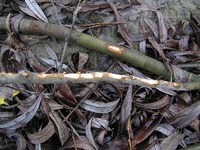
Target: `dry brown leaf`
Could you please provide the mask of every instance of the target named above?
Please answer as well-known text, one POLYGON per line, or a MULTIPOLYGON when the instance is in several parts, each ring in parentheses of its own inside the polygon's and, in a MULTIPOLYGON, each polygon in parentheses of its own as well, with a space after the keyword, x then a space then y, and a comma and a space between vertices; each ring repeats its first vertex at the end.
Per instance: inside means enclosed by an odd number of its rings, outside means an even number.
POLYGON ((185 51, 189 48, 188 45, 189 39, 189 35, 184 35, 186 36, 182 36, 179 42, 179 50, 181 51, 185 51))
POLYGON ((101 102, 93 100, 84 100, 80 105, 80 107, 85 109, 86 110, 97 113, 101 113, 105 114, 110 112, 114 110, 116 107, 120 99, 118 99, 116 100, 111 102, 105 103, 106 102, 101 102))
POLYGON ((158 124, 159 124, 163 117, 162 116, 158 116, 157 118, 153 120, 153 122, 146 127, 144 127, 141 129, 135 134, 133 139, 132 142, 133 147, 145 140, 155 129, 158 124))
POLYGON ((50 117, 54 122, 57 128, 59 137, 60 139, 61 145, 62 145, 68 140, 69 136, 69 131, 67 127, 64 123, 62 119, 60 117, 56 112, 52 110, 50 114, 49 115, 50 117))
POLYGON ((190 106, 183 109, 180 113, 177 118, 178 120, 176 127, 177 126, 179 128, 183 128, 187 126, 188 125, 199 116, 200 112, 200 103, 199 101, 195 103, 190 106))
POLYGON ((130 116, 132 108, 132 97, 133 99, 132 94, 132 85, 129 85, 129 87, 125 97, 122 104, 121 113, 120 115, 121 119, 120 117, 121 121, 122 131, 124 130, 127 125, 128 117, 130 116))
POLYGON ((78 71, 80 71, 84 68, 83 67, 88 60, 89 56, 89 55, 85 53, 79 52, 79 58, 78 67, 78 71))
POLYGON ((131 5, 140 5, 140 1, 139 3, 138 0, 128 0, 131 5))
POLYGON ((176 150, 179 144, 180 144, 184 137, 184 135, 176 131, 162 141, 161 146, 160 144, 161 150, 176 150))
POLYGON ((64 98, 68 101, 68 100, 74 102, 72 103, 77 103, 77 102, 70 88, 67 84, 63 83, 65 84, 59 84, 57 88, 61 95, 65 97, 64 98))
POLYGON ((66 143, 60 150, 66 150, 68 148, 75 148, 75 147, 80 149, 87 150, 95 150, 95 149, 90 143, 87 137, 83 136, 79 137, 81 138, 75 137, 74 141, 71 140, 66 143), (75 140, 75 144, 74 142, 75 140))
POLYGON ((94 138, 92 134, 92 128, 91 130, 92 126, 93 118, 91 118, 88 123, 86 127, 86 135, 89 141, 93 146, 96 150, 98 150, 98 147, 95 141, 94 142, 94 138))
POLYGON ((156 11, 157 16, 158 20, 158 29, 159 33, 158 31, 159 37, 159 39, 161 43, 163 43, 167 40, 168 36, 167 29, 165 23, 164 18, 161 12, 160 11, 156 11))
POLYGON ((27 145, 27 141, 26 140, 23 136, 23 135, 16 132, 15 134, 16 140, 17 150, 25 150, 27 145))
POLYGON ((35 144, 39 144, 44 142, 48 140, 53 135, 55 131, 53 123, 49 120, 49 123, 41 130, 35 133, 31 134, 29 134, 27 135, 31 143, 35 144))
POLYGON ((164 107, 169 104, 170 100, 170 97, 167 95, 164 96, 164 97, 157 101, 149 103, 141 103, 134 101, 133 102, 135 106, 147 109, 159 109, 164 107))

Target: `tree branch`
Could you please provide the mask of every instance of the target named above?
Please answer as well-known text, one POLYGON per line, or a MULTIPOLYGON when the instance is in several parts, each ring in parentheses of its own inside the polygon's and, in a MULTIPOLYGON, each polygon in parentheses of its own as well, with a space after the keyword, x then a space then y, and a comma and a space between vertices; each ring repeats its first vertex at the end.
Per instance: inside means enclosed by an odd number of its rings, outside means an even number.
MULTIPOLYGON (((143 69, 160 76, 164 77, 164 78, 169 80, 171 77, 170 73, 166 68, 163 63, 145 55, 133 49, 130 49, 125 47, 119 46, 115 44, 104 41, 86 34, 78 32, 74 30, 73 29, 71 36, 72 42, 74 41, 82 46, 91 50, 105 54, 106 54, 113 57, 118 58, 143 69)), ((63 39, 65 38, 63 33, 59 26, 59 25, 47 23, 45 22, 41 22, 34 20, 26 19, 22 19, 19 24, 19 31, 24 34, 41 34, 51 36, 53 36, 57 38, 63 39)), ((190 78, 192 80, 200 80, 200 77, 196 75, 189 72, 185 71, 185 74, 186 78, 190 78)), ((0 17, 0 30, 6 30, 5 19, 4 17, 0 17)), ((70 33, 70 29, 66 27, 63 29, 68 36, 70 33)))
POLYGON ((39 73, 35 73, 27 71, 22 71, 18 73, 0 73, 0 84, 4 84, 23 83, 30 83, 47 84, 64 83, 68 82, 79 83, 98 82, 102 81, 111 82, 121 83, 137 85, 147 87, 161 88, 165 88, 180 91, 184 91, 200 89, 200 81, 187 83, 181 83, 171 82, 160 80, 155 80, 140 78, 130 75, 122 75, 104 72, 100 72, 82 73, 71 73, 67 74, 61 73, 51 74, 39 73))

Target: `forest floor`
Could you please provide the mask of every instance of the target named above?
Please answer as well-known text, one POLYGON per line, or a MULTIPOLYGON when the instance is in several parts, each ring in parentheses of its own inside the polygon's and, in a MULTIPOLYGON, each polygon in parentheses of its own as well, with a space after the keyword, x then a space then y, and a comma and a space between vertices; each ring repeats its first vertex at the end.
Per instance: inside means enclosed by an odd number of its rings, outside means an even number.
POLYGON ((200 149, 200 122, 199 118, 200 112, 200 23, 199 19, 200 9, 200 1, 192 0, 106 0, 27 0, 23 1, 15 0, 0 0, 0 137, 0 149, 15 149, 22 150, 29 149, 56 150, 54 149, 115 150, 140 149, 157 150, 200 149))

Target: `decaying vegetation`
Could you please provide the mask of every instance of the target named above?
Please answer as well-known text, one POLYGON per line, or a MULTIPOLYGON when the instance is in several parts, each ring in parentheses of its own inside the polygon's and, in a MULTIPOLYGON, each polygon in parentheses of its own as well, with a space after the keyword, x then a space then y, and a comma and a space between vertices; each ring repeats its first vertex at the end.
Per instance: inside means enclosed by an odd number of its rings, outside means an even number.
POLYGON ((0 149, 62 149, 83 149, 87 150, 100 149, 118 150, 129 149, 161 149, 189 149, 198 148, 200 136, 199 126, 200 102, 200 78, 199 74, 200 62, 200 24, 198 16, 200 6, 199 2, 179 0, 172 1, 164 0, 155 1, 151 0, 147 2, 134 0, 121 1, 115 0, 29 0, 22 1, 15 0, 0 0, 0 62, 0 135, 1 139, 0 149))

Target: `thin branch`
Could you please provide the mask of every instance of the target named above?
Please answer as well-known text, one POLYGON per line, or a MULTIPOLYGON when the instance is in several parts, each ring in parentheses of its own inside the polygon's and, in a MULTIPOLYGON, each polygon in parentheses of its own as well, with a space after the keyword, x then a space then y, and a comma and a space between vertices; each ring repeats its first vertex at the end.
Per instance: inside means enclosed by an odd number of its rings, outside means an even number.
POLYGON ((51 74, 39 73, 35 73, 27 71, 22 71, 18 73, 0 73, 0 84, 4 84, 23 83, 30 83, 47 84, 64 83, 68 82, 79 83, 98 82, 102 81, 111 82, 121 83, 137 85, 147 87, 161 88, 165 88, 180 91, 184 91, 200 89, 200 81, 194 82, 184 83, 170 82, 162 80, 152 80, 148 79, 140 78, 130 75, 122 75, 104 72, 100 72, 82 73, 71 73, 67 74, 61 73, 51 74))

